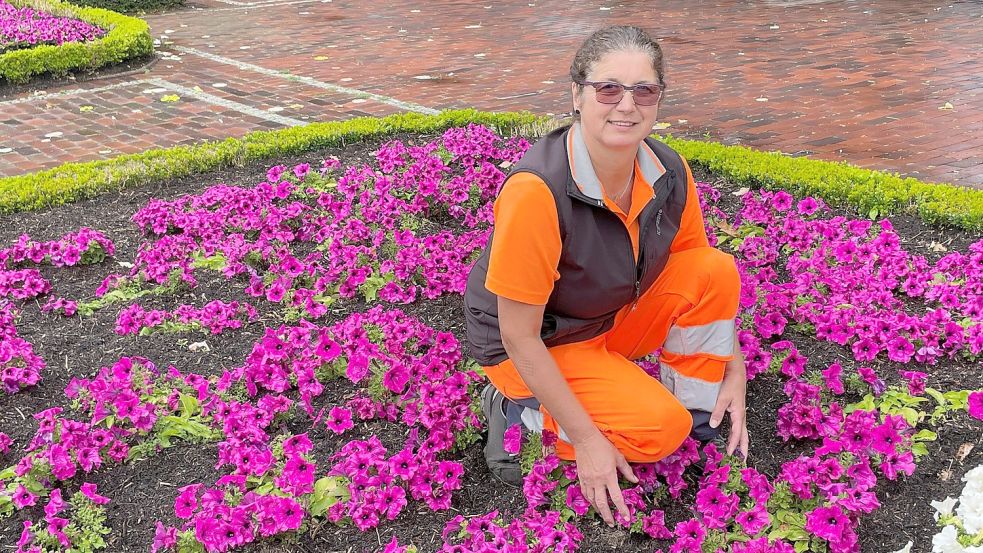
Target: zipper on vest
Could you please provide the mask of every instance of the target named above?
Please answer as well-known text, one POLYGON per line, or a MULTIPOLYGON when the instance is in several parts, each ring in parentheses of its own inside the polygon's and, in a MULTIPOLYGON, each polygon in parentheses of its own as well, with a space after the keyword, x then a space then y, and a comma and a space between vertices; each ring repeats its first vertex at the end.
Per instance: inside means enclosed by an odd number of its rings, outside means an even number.
POLYGON ((634 311, 637 306, 640 294, 640 286, 639 265, 634 252, 631 241, 630 234, 627 228, 625 228, 626 234, 628 234, 628 242, 629 258, 631 259, 633 271, 634 289, 634 293, 631 310, 634 311))

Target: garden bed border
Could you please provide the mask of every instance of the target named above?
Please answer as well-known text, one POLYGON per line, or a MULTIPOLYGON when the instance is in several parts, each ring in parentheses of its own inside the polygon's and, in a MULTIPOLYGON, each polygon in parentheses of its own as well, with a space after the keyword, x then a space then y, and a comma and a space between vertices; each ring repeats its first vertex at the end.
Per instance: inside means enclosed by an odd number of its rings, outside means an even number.
POLYGON ((38 76, 44 75, 61 76, 75 70, 94 70, 105 66, 148 55, 153 54, 153 41, 148 24, 141 19, 98 8, 82 7, 58 0, 7 0, 18 8, 29 7, 58 16, 75 18, 107 30, 106 35, 96 40, 85 42, 68 42, 61 45, 41 45, 0 54, 0 82, 5 80, 12 84, 23 84, 38 76))
MULTIPOLYGON (((322 122, 277 130, 252 132, 242 137, 146 151, 98 161, 65 164, 48 170, 0 179, 0 214, 42 209, 95 196, 101 193, 205 172, 352 142, 375 140, 400 133, 432 133, 471 123, 488 125, 501 134, 539 136, 562 123, 554 118, 523 112, 492 113, 468 109, 444 111, 436 115, 403 113, 382 117, 363 117, 337 122, 322 122)), ((694 164, 750 188, 784 189, 796 194, 820 197, 832 205, 850 206, 872 219, 896 213, 910 213, 933 225, 955 227, 970 231, 983 231, 983 191, 944 183, 928 183, 896 174, 861 168, 844 163, 790 157, 780 152, 763 152, 749 148, 666 136, 660 137, 694 164)))

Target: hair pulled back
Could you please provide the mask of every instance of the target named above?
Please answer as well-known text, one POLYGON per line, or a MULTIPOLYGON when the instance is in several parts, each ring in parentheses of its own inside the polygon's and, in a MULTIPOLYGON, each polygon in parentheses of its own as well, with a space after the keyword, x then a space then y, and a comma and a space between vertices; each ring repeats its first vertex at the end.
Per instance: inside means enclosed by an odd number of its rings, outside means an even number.
POLYGON ((607 27, 596 31, 585 40, 576 53, 570 68, 570 77, 575 82, 586 80, 587 76, 593 65, 608 53, 620 51, 638 51, 648 55, 661 85, 664 81, 664 61, 661 46, 642 29, 635 26, 620 25, 607 27))

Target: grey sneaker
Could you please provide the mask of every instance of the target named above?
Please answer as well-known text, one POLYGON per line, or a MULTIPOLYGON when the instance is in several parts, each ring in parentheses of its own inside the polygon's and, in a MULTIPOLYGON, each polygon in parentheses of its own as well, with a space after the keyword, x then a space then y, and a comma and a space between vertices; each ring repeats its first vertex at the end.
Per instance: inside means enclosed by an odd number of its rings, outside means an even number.
POLYGON ((488 383, 481 393, 481 406, 486 419, 488 437, 484 450, 485 459, 490 472, 496 478, 506 484, 517 487, 521 485, 522 477, 518 455, 510 454, 504 450, 504 435, 507 428, 506 416, 504 410, 505 397, 492 385, 488 383))

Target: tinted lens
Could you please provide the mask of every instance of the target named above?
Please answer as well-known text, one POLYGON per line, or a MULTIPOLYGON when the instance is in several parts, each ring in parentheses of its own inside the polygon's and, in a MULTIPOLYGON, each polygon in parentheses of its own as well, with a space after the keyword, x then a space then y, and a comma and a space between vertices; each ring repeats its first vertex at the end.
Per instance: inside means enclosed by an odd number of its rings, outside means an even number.
POLYGON ((661 88, 655 86, 637 85, 633 91, 633 96, 636 103, 640 105, 653 105, 659 102, 661 94, 661 88))
POLYGON ((621 100, 624 90, 623 86, 613 83, 598 83, 595 87, 597 100, 602 103, 617 103, 621 100))

